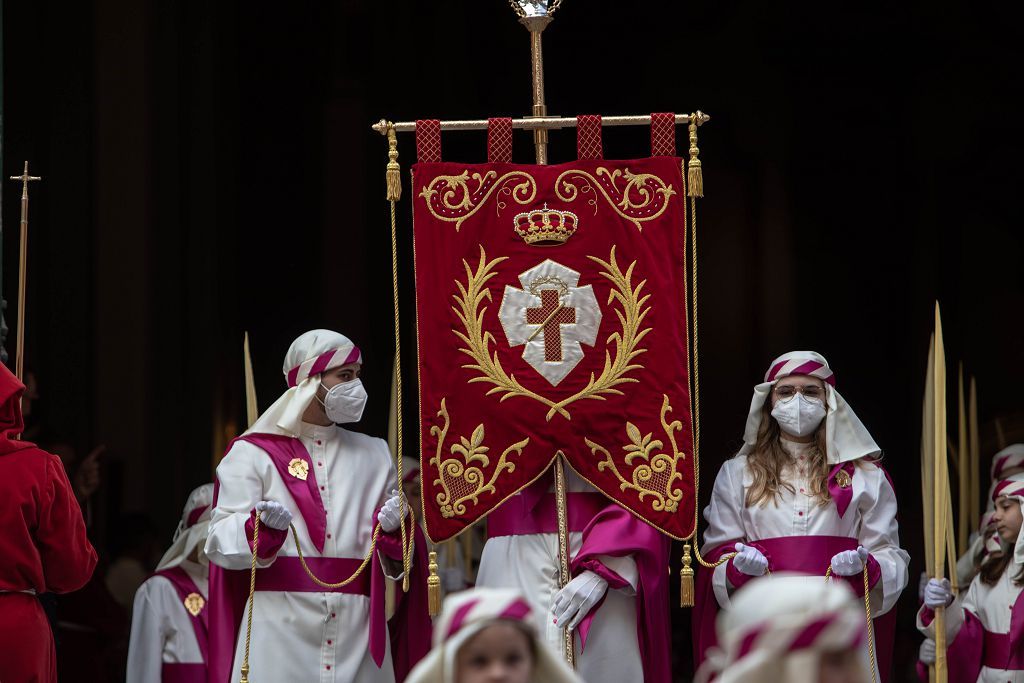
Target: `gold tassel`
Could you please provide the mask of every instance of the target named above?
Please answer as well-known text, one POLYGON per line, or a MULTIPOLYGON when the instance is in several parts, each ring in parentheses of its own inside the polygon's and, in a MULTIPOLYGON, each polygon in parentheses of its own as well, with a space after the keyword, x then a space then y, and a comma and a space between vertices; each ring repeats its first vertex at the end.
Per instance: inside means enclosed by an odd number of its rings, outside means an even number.
POLYGON ((700 198, 704 197, 701 162, 698 157, 699 153, 699 148, 697 144, 697 119, 700 114, 698 113, 691 114, 689 126, 689 153, 690 157, 688 165, 687 181, 688 189, 688 196, 700 198))
POLYGON ((438 575, 437 554, 434 550, 429 553, 428 569, 429 575, 427 580, 428 598, 428 609, 430 616, 437 616, 441 610, 441 583, 438 575))
POLYGON ((386 179, 387 193, 386 200, 394 202, 400 201, 401 196, 401 185, 400 166, 398 162, 397 137, 393 125, 389 124, 387 130, 387 136, 389 148, 388 153, 389 160, 386 169, 386 179))
POLYGON ((687 608, 694 606, 694 571, 691 565, 691 548, 690 544, 684 544, 682 559, 682 566, 680 570, 680 607, 687 608))

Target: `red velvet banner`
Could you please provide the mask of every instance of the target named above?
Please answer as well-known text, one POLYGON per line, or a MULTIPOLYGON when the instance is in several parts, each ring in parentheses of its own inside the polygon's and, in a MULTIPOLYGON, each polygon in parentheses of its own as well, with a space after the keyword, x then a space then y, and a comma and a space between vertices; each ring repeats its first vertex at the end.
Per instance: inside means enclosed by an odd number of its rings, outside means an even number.
POLYGON ((685 200, 679 158, 662 157, 625 161, 588 160, 553 167, 509 164, 416 163, 413 170, 419 393, 424 518, 428 535, 437 542, 454 536, 539 477, 560 452, 579 475, 633 513, 675 539, 690 536, 694 523, 693 467, 686 325, 685 200))

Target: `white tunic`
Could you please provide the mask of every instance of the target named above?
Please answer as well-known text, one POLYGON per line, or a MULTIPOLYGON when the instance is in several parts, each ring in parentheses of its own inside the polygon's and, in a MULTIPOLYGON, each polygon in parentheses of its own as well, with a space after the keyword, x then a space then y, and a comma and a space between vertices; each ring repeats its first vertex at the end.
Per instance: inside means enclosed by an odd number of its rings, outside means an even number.
MULTIPOLYGON (((298 508, 271 458, 261 449, 245 441, 237 441, 216 469, 220 488, 206 549, 211 562, 227 569, 248 570, 252 559, 245 528, 251 512, 260 500, 276 500, 290 509, 304 556, 362 559, 370 547, 374 517, 396 486, 396 474, 386 441, 335 427, 304 424, 300 437, 309 454, 312 466, 308 476, 314 476, 327 516, 327 534, 322 555, 316 551, 298 508)), ((379 670, 369 652, 369 597, 341 593, 260 591, 255 596, 249 678, 252 683, 275 683, 280 681, 392 683, 395 679, 389 649, 379 670)), ((241 625, 231 680, 238 681, 245 640, 245 623, 241 625)), ((297 556, 291 532, 277 556, 297 556)), ((321 576, 323 580, 335 582, 345 577, 321 576)), ((260 561, 259 566, 269 566, 275 558, 260 561)))
MULTIPOLYGON (((1013 607, 1021 595, 1022 587, 1015 584, 1013 578, 1021 569, 1021 565, 1011 562, 996 583, 990 586, 984 583, 977 575, 966 592, 962 592, 957 598, 945 611, 947 639, 947 646, 952 643, 964 623, 964 611, 967 610, 977 617, 984 629, 991 633, 1009 634, 1013 607)), ((982 666, 977 683, 1024 683, 1024 671, 1010 671, 982 666)), ((934 620, 926 628, 922 623, 919 611, 917 624, 920 631, 933 640, 935 636, 934 620)))
MULTIPOLYGON (((163 576, 152 576, 143 583, 135 594, 127 666, 126 680, 132 683, 161 683, 163 663, 204 663, 191 618, 173 584, 163 576)), ((205 600, 208 593, 207 571, 205 567, 186 560, 180 565, 196 585, 205 600)))
MULTIPOLYGON (((835 505, 831 503, 823 507, 811 496, 810 482, 803 472, 807 458, 803 446, 783 440, 782 444, 792 458, 781 474, 781 479, 793 486, 793 492, 781 487, 776 502, 750 507, 745 506, 746 492, 753 482, 747 463, 747 456, 737 456, 723 463, 715 482, 710 505, 703 511, 708 527, 704 534, 703 554, 727 542, 738 540, 746 541, 793 536, 838 536, 854 538, 865 547, 879 564, 882 576, 871 592, 872 610, 876 616, 891 610, 908 581, 909 554, 899 547, 896 496, 883 471, 875 465, 867 462, 858 463, 852 479, 852 499, 845 515, 841 518, 835 505)), ((731 605, 725 563, 714 570, 713 585, 717 600, 723 608, 731 605)))
MULTIPOLYGON (((563 630, 554 625, 551 610, 559 588, 558 534, 527 534, 488 538, 483 550, 476 585, 488 588, 513 588, 522 592, 530 603, 535 626, 542 639, 562 657, 564 650, 563 630)), ((632 558, 601 556, 600 561, 628 582, 632 588, 621 590, 609 589, 592 623, 584 653, 580 653, 578 636, 576 640, 576 668, 581 678, 589 683, 643 681, 642 662, 637 637, 637 619, 635 591, 638 581, 637 567, 632 558)), ((574 493, 593 493, 596 489, 567 469, 567 490, 574 493)), ((581 547, 582 534, 574 531, 570 536, 570 556, 574 557, 581 547)))

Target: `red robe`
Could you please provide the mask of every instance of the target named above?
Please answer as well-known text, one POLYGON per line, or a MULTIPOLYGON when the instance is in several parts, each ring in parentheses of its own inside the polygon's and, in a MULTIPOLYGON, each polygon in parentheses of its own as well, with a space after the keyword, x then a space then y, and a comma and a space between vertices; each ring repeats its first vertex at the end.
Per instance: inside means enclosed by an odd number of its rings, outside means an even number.
POLYGON ((89 580, 97 562, 96 552, 88 540, 80 508, 59 458, 13 437, 24 429, 19 401, 25 387, 0 363, 0 681, 15 683, 26 681, 54 683, 57 679, 53 637, 44 612, 35 595, 46 592, 65 593, 79 589, 89 580))

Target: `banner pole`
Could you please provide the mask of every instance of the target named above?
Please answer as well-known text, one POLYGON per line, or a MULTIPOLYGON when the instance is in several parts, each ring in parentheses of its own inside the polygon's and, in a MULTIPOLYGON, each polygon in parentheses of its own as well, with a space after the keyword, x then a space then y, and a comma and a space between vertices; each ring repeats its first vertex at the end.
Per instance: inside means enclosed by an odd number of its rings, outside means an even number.
MULTIPOLYGON (((556 500, 558 524, 559 582, 560 587, 564 587, 570 580, 569 555, 569 537, 567 513, 567 491, 563 456, 560 451, 554 460, 555 476, 556 500)), ((564 632, 564 653, 566 661, 571 667, 575 668, 574 639, 573 631, 565 627, 564 632)))

